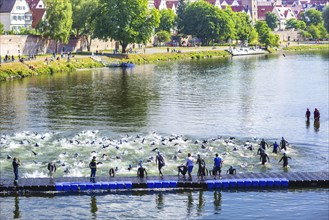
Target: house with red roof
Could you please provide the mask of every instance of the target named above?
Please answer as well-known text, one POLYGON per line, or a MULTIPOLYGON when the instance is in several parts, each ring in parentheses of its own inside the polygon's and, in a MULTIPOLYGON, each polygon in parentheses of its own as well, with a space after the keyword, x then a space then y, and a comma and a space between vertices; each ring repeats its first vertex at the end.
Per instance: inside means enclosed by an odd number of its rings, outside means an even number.
POLYGON ((26 0, 29 5, 30 9, 31 9, 32 17, 32 28, 36 28, 37 24, 42 20, 46 13, 46 10, 44 2, 41 0, 26 0))

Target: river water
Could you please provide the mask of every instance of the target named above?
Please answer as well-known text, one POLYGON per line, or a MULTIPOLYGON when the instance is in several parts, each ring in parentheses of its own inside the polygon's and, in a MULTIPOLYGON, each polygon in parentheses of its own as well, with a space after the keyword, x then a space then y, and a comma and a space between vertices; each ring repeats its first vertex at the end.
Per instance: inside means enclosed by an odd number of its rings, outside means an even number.
MULTIPOLYGON (((283 172, 328 171, 329 152, 328 148, 329 53, 318 53, 257 56, 225 59, 193 60, 144 65, 131 69, 107 69, 89 70, 35 77, 0 83, 0 116, 1 178, 12 178, 11 157, 17 157, 21 160, 20 177, 47 177, 46 166, 49 161, 55 161, 58 167, 55 177, 66 176, 89 176, 88 162, 94 155, 101 163, 96 175, 107 175, 109 168, 116 167, 119 175, 135 175, 138 163, 142 160, 150 175, 157 175, 154 158, 158 150, 164 155, 166 162, 164 174, 176 174, 176 166, 184 162, 188 152, 195 156, 201 154, 210 169, 215 152, 224 158, 224 173, 231 164, 240 172, 283 172), (279 142, 282 136, 289 142, 287 153, 291 158, 288 170, 278 163, 283 153, 273 154, 271 148, 266 150, 271 162, 261 167, 256 151, 262 137, 270 146, 275 141, 279 142), (309 107, 313 115, 314 108, 319 108, 321 115, 320 124, 314 124, 313 116, 308 124, 305 120, 305 110, 309 107), (126 169, 132 164, 132 170, 126 169)), ((196 191, 113 194, 89 194, 62 196, 2 197, 1 202, 1 218, 43 219, 50 218, 66 219, 131 218, 162 218, 231 219, 262 218, 267 217, 284 219, 316 217, 320 219, 328 219, 328 189, 303 189, 297 190, 220 192, 196 191), (62 209, 61 213, 54 214, 56 209, 62 209), (45 214, 44 209, 55 210, 45 214)))

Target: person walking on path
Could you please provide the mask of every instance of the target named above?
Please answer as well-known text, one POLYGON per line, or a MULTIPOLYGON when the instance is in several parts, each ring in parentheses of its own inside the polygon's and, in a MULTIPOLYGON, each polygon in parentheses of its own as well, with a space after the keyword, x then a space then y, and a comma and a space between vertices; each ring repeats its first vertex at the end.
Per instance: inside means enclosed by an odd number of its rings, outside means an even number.
POLYGON ((96 183, 94 182, 96 182, 95 180, 97 165, 96 160, 96 156, 93 156, 93 158, 89 164, 89 166, 91 170, 90 178, 90 182, 96 183))
POLYGON ((188 157, 186 159, 186 165, 188 169, 188 173, 190 181, 192 179, 192 175, 191 174, 193 170, 194 162, 193 164, 193 159, 190 152, 189 154, 188 152, 188 157))
POLYGON ((223 161, 221 157, 220 158, 217 152, 214 159, 214 168, 213 173, 215 180, 216 178, 217 172, 219 177, 220 178, 221 171, 221 167, 223 163, 223 161))
POLYGON ((15 178, 14 181, 14 185, 17 186, 18 184, 18 168, 20 165, 20 160, 15 157, 14 159, 13 157, 12 167, 13 165, 13 170, 15 178))
POLYGON ((158 154, 156 157, 156 163, 158 166, 159 174, 161 178, 163 178, 163 174, 161 168, 162 170, 162 168, 165 164, 164 158, 163 157, 160 153, 159 151, 158 154))

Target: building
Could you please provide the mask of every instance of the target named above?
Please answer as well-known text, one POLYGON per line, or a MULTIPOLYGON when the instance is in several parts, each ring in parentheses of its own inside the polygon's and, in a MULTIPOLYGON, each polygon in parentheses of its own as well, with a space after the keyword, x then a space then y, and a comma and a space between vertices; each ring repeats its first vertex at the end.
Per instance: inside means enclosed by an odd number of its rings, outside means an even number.
POLYGON ((46 10, 44 2, 41 0, 26 0, 29 5, 30 9, 31 9, 32 17, 32 28, 36 28, 37 24, 42 20, 46 13, 46 10))
POLYGON ((32 14, 29 6, 26 0, 0 0, 0 21, 4 26, 4 31, 7 31, 12 30, 18 33, 21 28, 31 29, 32 27, 32 14))

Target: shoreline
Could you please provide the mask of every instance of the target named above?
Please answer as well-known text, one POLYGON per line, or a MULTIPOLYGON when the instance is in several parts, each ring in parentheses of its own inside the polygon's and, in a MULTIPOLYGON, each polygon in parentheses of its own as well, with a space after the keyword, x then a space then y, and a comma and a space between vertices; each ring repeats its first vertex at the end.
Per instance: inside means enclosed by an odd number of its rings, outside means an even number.
MULTIPOLYGON (((106 53, 96 57, 102 58, 99 60, 95 59, 90 53, 84 53, 84 55, 80 55, 78 54, 68 60, 67 58, 60 58, 59 60, 49 61, 45 61, 46 56, 42 55, 39 59, 21 62, 0 63, 0 81, 6 81, 16 79, 21 79, 29 76, 33 76, 58 73, 63 72, 70 72, 80 70, 107 67, 103 64, 114 62, 131 62, 138 65, 158 62, 188 59, 198 59, 221 58, 228 58, 232 56, 225 49, 228 47, 220 47, 213 49, 212 47, 188 48, 180 48, 175 52, 166 52, 166 47, 161 47, 157 48, 148 48, 146 53, 120 54, 116 54, 106 53)), ((282 48, 270 49, 271 54, 278 54, 288 52, 308 52, 329 50, 329 44, 303 44, 299 45, 295 44, 290 46, 282 48)))

